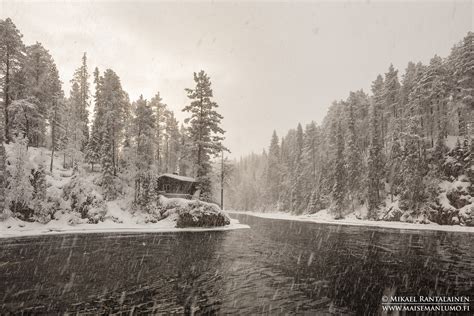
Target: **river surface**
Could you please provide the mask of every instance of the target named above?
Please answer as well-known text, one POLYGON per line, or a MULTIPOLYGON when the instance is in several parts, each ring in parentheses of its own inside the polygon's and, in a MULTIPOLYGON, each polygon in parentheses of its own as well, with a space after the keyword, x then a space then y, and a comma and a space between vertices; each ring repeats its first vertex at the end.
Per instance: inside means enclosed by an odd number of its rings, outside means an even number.
POLYGON ((382 295, 469 296, 474 300, 474 234, 448 232, 401 230, 370 227, 342 226, 260 218, 247 215, 231 215, 252 228, 229 231, 165 233, 128 233, 78 234, 0 239, 0 313, 118 313, 237 314, 249 315, 254 314, 338 314, 361 315, 380 314, 382 295))

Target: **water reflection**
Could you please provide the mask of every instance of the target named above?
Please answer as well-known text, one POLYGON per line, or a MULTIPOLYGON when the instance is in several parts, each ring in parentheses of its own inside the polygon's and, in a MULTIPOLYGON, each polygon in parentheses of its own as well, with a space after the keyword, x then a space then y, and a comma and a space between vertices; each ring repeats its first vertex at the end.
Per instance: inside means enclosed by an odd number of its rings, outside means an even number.
POLYGON ((243 215, 235 215, 242 222, 250 225, 252 229, 221 232, 163 234, 75 235, 18 238, 0 240, 0 283, 4 285, 0 290, 0 313, 15 312, 89 312, 93 313, 130 312, 195 314, 270 314, 301 313, 380 314, 381 295, 468 295, 473 292, 474 268, 473 235, 462 233, 401 231, 386 229, 328 225, 264 219, 243 215))

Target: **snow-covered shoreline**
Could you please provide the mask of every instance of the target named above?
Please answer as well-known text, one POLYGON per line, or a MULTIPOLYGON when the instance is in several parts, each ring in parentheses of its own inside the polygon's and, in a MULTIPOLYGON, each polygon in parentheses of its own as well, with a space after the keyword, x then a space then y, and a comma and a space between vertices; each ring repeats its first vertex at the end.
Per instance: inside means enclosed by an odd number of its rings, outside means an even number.
POLYGON ((322 224, 342 225, 349 226, 356 226, 373 227, 394 229, 403 230, 413 230, 457 232, 474 233, 474 227, 455 225, 440 225, 435 223, 425 224, 419 224, 391 221, 374 221, 358 219, 352 214, 343 219, 337 220, 333 219, 330 215, 325 212, 320 212, 310 215, 296 215, 280 212, 270 212, 266 213, 260 212, 230 211, 229 209, 228 213, 240 214, 253 216, 263 218, 283 220, 289 220, 307 222, 322 224))
POLYGON ((133 224, 129 223, 123 224, 110 221, 109 220, 95 224, 84 224, 70 225, 63 221, 55 221, 45 224, 34 222, 25 222, 14 218, 10 218, 0 223, 0 238, 7 238, 31 236, 45 236, 67 234, 100 233, 165 233, 188 232, 229 231, 227 230, 245 229, 250 228, 248 225, 240 224, 238 220, 232 218, 230 224, 222 227, 207 227, 185 228, 177 228, 175 221, 166 219, 156 223, 140 224, 133 224))

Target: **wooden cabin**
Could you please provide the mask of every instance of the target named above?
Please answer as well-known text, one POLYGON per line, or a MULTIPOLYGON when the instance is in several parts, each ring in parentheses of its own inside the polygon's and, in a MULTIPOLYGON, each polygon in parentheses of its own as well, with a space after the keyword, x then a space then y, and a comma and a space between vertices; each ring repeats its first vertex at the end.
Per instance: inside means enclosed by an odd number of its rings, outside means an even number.
POLYGON ((175 174, 166 173, 161 175, 157 177, 156 182, 158 193, 163 195, 167 197, 177 197, 191 199, 195 195, 196 191, 197 182, 194 178, 182 176, 175 174))

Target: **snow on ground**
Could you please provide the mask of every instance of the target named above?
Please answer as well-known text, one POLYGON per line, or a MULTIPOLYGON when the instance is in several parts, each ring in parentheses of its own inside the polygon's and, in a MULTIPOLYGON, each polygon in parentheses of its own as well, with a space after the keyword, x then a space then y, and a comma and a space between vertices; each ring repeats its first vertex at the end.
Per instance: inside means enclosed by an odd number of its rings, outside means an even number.
POLYGON ((238 220, 232 218, 230 224, 222 227, 196 228, 176 228, 176 218, 171 216, 155 223, 139 223, 142 219, 138 216, 133 216, 128 212, 124 211, 119 208, 108 208, 112 211, 107 214, 122 222, 118 223, 110 218, 96 224, 82 224, 70 225, 69 220, 74 216, 71 214, 65 214, 57 220, 53 220, 46 224, 42 224, 37 222, 25 222, 15 218, 11 217, 4 221, 0 221, 0 238, 41 235, 69 234, 84 233, 109 233, 116 232, 120 233, 124 232, 147 233, 182 232, 224 231, 238 229, 250 228, 248 225, 240 224, 238 220))
MULTIPOLYGON (((23 221, 13 216, 6 218, 0 218, 0 238, 37 235, 65 234, 70 233, 129 232, 173 232, 196 231, 216 231, 249 228, 249 226, 240 224, 238 220, 231 219, 229 225, 215 227, 177 228, 178 213, 170 211, 167 217, 158 221, 156 219, 157 215, 138 210, 131 211, 131 194, 123 193, 118 200, 105 202, 104 210, 105 214, 97 223, 88 223, 89 218, 81 218, 79 213, 71 211, 70 202, 65 200, 64 193, 64 188, 69 185, 74 178, 72 170, 63 168, 63 153, 55 152, 52 173, 50 169, 51 152, 47 149, 30 147, 28 151, 28 168, 38 169, 41 164, 46 169, 47 194, 48 198, 59 202, 59 208, 54 214, 54 219, 45 224, 37 222, 31 222, 23 221)), ((85 164, 80 179, 82 195, 89 196, 93 195, 97 197, 98 201, 102 201, 99 187, 94 183, 99 173, 90 171, 85 164)), ((161 202, 165 205, 171 203, 176 204, 177 208, 184 208, 190 201, 186 200, 161 198, 161 202)), ((200 209, 191 211, 199 213, 200 209)))
POLYGON ((400 222, 384 221, 374 221, 358 219, 354 213, 349 214, 343 219, 335 220, 332 215, 327 212, 327 210, 322 210, 314 214, 308 215, 293 215, 288 213, 278 212, 265 213, 259 212, 227 211, 230 213, 242 214, 265 218, 284 220, 291 220, 309 222, 321 224, 331 224, 342 225, 357 226, 376 227, 397 229, 404 230, 433 230, 442 231, 461 232, 474 233, 474 227, 470 227, 457 225, 440 225, 435 223, 425 224, 417 224, 400 222))

